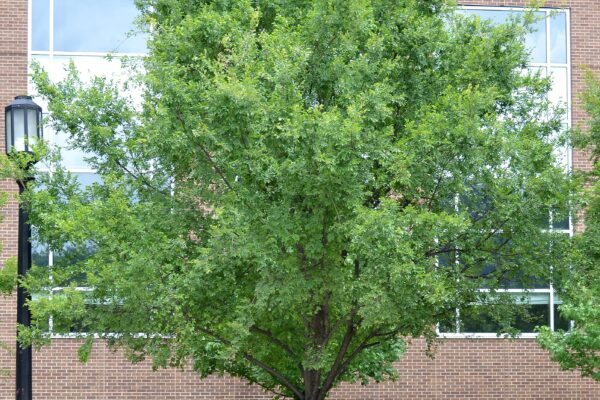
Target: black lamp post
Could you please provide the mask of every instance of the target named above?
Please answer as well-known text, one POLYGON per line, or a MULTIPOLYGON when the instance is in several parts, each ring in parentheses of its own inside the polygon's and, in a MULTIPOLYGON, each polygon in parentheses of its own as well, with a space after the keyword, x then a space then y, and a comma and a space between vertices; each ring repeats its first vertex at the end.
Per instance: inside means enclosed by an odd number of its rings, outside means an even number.
MULTIPOLYGON (((31 153, 31 145, 37 140, 42 138, 42 108, 34 102, 30 96, 17 96, 5 109, 5 120, 6 134, 5 139, 7 156, 25 152, 31 153)), ((16 374, 16 400, 32 400, 32 354, 31 345, 23 349, 17 341, 16 374)), ((26 275, 31 266, 31 227, 28 223, 28 213, 23 207, 19 205, 18 240, 18 274, 21 278, 26 275)), ((17 323, 26 326, 30 326, 30 310, 24 305, 30 296, 22 286, 18 284, 17 291, 17 323)), ((17 180, 20 195, 25 190, 27 185, 33 178, 27 173, 25 178, 17 180)))

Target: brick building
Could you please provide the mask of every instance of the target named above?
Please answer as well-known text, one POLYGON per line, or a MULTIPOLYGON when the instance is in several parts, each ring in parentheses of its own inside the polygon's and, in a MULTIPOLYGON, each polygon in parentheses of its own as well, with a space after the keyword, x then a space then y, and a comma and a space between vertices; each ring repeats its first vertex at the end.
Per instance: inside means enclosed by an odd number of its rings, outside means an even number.
MULTIPOLYGON (((399 381, 366 386, 344 385, 334 392, 333 399, 600 399, 600 385, 573 372, 562 372, 536 344, 534 334, 526 331, 521 338, 514 340, 497 339, 494 333, 476 327, 467 333, 451 327, 440 333, 443 338, 434 360, 425 357, 423 340, 414 340, 407 354, 397 365, 401 377, 399 381)), ((114 47, 114 38, 128 30, 133 8, 130 0, 1 0, 0 5, 0 102, 7 105, 15 96, 29 91, 27 75, 29 62, 34 58, 58 77, 65 62, 73 56, 82 72, 120 74, 120 69, 104 61, 103 56, 114 47), (112 8, 121 8, 112 21, 116 29, 108 29, 113 35, 97 35, 96 21, 103 22, 101 15, 112 8), (92 16, 88 19, 77 18, 78 14, 92 16)), ((228 377, 213 377, 201 380, 192 371, 164 370, 153 372, 147 362, 133 366, 120 356, 99 345, 95 347, 89 363, 81 364, 77 359, 78 339, 56 336, 50 346, 34 353, 33 389, 36 399, 270 399, 260 389, 228 377)), ((578 97, 583 88, 584 66, 600 74, 600 2, 596 0, 558 0, 546 2, 545 16, 532 43, 532 68, 554 77, 554 88, 551 95, 569 108, 564 125, 579 124, 586 120, 578 97), (557 13, 549 13, 552 7, 559 8, 557 13)), ((529 0, 463 0, 464 10, 494 19, 525 6, 529 0)), ((17 245, 17 204, 12 200, 4 211, 5 218, 0 230, 0 239, 4 247, 2 259, 15 254, 17 245)), ((0 340, 10 345, 15 340, 16 301, 12 296, 0 299, 0 340)), ((561 321, 556 308, 559 300, 555 298, 552 287, 538 289, 532 295, 550 326, 563 326, 569 321, 561 321)), ((14 353, 2 350, 0 354, 0 399, 14 399, 14 353)), ((66 151, 70 169, 84 182, 94 181, 94 172, 83 163, 81 154, 66 151)), ((143 53, 143 38, 134 38, 118 43, 118 53, 130 55, 143 53)), ((575 169, 588 169, 590 165, 587 154, 565 151, 565 163, 575 169)), ((52 265, 53 255, 36 246, 36 261, 52 265)), ((12 182, 2 182, 0 189, 14 193, 18 189, 12 182)), ((47 138, 60 144, 61 136, 46 131, 47 138)), ((572 234, 573 228, 567 223, 558 228, 572 234)), ((3 115, 0 115, 0 126, 4 126, 3 115)), ((4 147, 2 135, 0 147, 4 147)))

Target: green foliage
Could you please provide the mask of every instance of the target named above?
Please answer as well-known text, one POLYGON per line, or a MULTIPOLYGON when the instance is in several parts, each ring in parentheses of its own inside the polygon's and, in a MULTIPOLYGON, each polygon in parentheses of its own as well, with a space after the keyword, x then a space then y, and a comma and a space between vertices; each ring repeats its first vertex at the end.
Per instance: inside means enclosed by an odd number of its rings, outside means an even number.
MULTIPOLYGON (((17 283, 17 261, 15 257, 8 257, 4 262, 3 268, 0 269, 0 294, 5 295, 11 294, 15 288, 17 283)), ((6 205, 9 197, 7 193, 0 193, 0 208, 4 208, 6 205)), ((3 174, 4 169, 2 165, 0 165, 0 174, 3 174)), ((2 252, 2 246, 0 243, 0 252, 2 252)), ((0 216, 0 222, 4 219, 0 216)))
MULTIPOLYGON (((72 66, 65 81, 54 84, 38 66, 32 76, 41 94, 48 98, 53 128, 69 133, 72 145, 91 154, 88 162, 102 175, 102 181, 84 189, 63 169, 51 148, 45 157, 55 173, 39 177, 37 190, 26 193, 32 221, 52 250, 72 249, 71 262, 54 268, 51 281, 44 267, 32 272, 27 283, 29 291, 42 294, 31 305, 35 323, 29 334, 42 340, 49 316, 60 322, 53 327, 55 334, 81 329, 124 349, 132 362, 151 357, 155 367, 191 365, 201 376, 227 372, 283 396, 306 400, 323 399, 341 381, 379 381, 396 376, 393 364, 405 352, 407 337, 435 338, 435 324, 460 309, 485 301, 499 306, 513 300, 496 292, 513 279, 549 278, 549 265, 560 265, 563 238, 539 227, 549 210, 565 214, 571 195, 568 177, 556 163, 551 149, 565 140, 545 98, 550 82, 522 74, 528 58, 521 41, 526 30, 519 21, 494 27, 477 19, 454 16, 445 1, 387 0, 249 1, 139 0, 144 22, 152 35, 141 81, 144 97, 141 105, 121 94, 117 84, 100 78, 84 85, 72 66), (53 285, 71 289, 50 294, 53 285), (75 284, 90 288, 86 291, 75 291, 75 284)), ((86 358, 91 344, 87 343, 81 354, 86 358)))
POLYGON ((565 318, 574 321, 574 327, 568 332, 553 332, 543 328, 539 337, 540 344, 550 352, 552 359, 560 363, 563 369, 579 369, 584 376, 590 376, 596 380, 600 380, 600 309, 597 304, 600 296, 600 223, 600 162, 600 84, 589 72, 586 80, 587 86, 583 96, 585 108, 589 116, 588 129, 577 131, 574 140, 578 146, 591 150, 594 166, 592 170, 581 174, 586 178, 585 193, 585 231, 577 234, 574 239, 570 251, 571 264, 564 276, 559 276, 556 284, 563 303, 559 308, 565 318))
POLYGON ((15 257, 11 257, 4 262, 4 267, 0 271, 0 293, 5 294, 11 294, 15 288, 17 283, 17 261, 15 257))

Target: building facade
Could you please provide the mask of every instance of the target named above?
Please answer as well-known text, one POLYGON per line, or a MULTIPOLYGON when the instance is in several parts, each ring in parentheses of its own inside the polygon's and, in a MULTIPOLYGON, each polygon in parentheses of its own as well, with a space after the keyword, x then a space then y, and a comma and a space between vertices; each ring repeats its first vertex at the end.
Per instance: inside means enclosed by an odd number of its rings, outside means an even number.
MULTIPOLYGON (((365 386, 343 385, 335 390, 332 398, 341 400, 420 399, 600 399, 600 383, 579 376, 578 372, 563 372, 535 342, 535 334, 524 330, 522 337, 512 340, 497 338, 493 331, 484 327, 464 328, 467 324, 458 322, 455 326, 440 328, 441 340, 434 360, 426 357, 424 340, 415 339, 404 358, 396 364, 401 376, 398 381, 365 386)), ((73 59, 84 74, 108 74, 118 78, 123 75, 117 63, 109 63, 103 59, 107 52, 116 51, 117 58, 123 55, 135 56, 144 52, 143 38, 124 38, 134 14, 133 0, 2 0, 0 4, 0 102, 7 105, 16 95, 32 92, 27 77, 30 62, 36 60, 58 79, 68 59, 73 59), (114 26, 93 25, 109 19, 114 26), (100 29, 108 34, 98 36, 100 29)), ((172 369, 153 372, 148 362, 132 365, 122 356, 97 343, 87 364, 78 362, 77 351, 80 341, 70 337, 55 337, 50 345, 33 354, 33 390, 35 399, 268 399, 273 398, 259 389, 229 377, 212 377, 201 380, 193 371, 172 369)), ((579 97, 584 87, 583 77, 586 68, 600 74, 600 3, 596 0, 559 0, 546 2, 545 17, 528 43, 533 50, 530 68, 554 79, 551 100, 566 105, 565 126, 583 124, 586 118, 579 97)), ((465 11, 494 19, 528 5, 529 0, 475 0, 461 1, 465 11)), ((0 228, 0 238, 3 248, 0 261, 17 253, 17 204, 12 198, 4 212, 4 220, 0 228)), ((561 301, 554 296, 552 286, 534 290, 531 299, 551 327, 564 327, 569 322, 561 320, 556 307, 561 301)), ((15 340, 16 300, 9 296, 0 299, 0 340, 11 347, 15 340)), ((14 399, 14 351, 0 349, 0 399, 14 399)), ((64 154, 68 168, 84 183, 95 180, 94 171, 86 166, 80 153, 65 148, 64 154)), ((588 153, 564 149, 565 165, 575 169, 591 168, 588 153)), ((50 254, 41 246, 34 246, 36 262, 52 266, 61 254, 50 254)), ((46 130, 46 138, 59 145, 67 145, 61 136, 46 130)), ((1 181, 0 190, 17 193, 16 184, 1 181)), ((572 235, 573 228, 568 221, 556 228, 572 235)), ((0 135, 0 147, 4 148, 3 135, 0 135)), ((4 117, 0 114, 0 126, 4 126, 4 117)))

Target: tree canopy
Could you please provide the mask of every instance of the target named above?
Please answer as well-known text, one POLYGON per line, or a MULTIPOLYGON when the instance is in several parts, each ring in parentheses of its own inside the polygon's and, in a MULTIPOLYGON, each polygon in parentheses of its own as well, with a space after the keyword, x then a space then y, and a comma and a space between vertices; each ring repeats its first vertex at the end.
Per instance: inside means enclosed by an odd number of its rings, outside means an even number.
MULTIPOLYGON (((499 26, 455 13, 443 0, 305 0, 283 1, 243 0, 137 0, 150 38, 139 81, 144 97, 140 106, 117 83, 101 78, 83 83, 72 66, 66 79, 54 84, 38 66, 33 77, 40 94, 48 99, 52 127, 70 135, 72 145, 90 154, 88 161, 103 179, 85 188, 63 168, 56 152, 49 148, 45 160, 52 173, 38 175, 35 188, 23 196, 40 239, 63 256, 54 268, 36 267, 28 277, 34 326, 21 334, 24 340, 42 340, 49 335, 48 319, 52 317, 52 333, 89 332, 124 350, 133 361, 151 357, 156 367, 191 365, 201 376, 226 372, 284 396, 304 400, 324 399, 332 388, 343 381, 378 381, 397 376, 393 363, 401 357, 409 337, 435 338, 436 324, 475 304, 498 306, 515 300, 498 289, 549 277, 550 265, 557 265, 564 238, 543 227, 550 211, 557 217, 567 214, 570 181, 552 152, 562 141, 560 119, 545 99, 550 81, 524 72, 529 57, 522 41, 527 29, 522 20, 499 26)), ((511 314, 498 313, 498 317, 509 332, 511 314)), ((90 335, 80 354, 86 358, 95 336, 90 335)))

